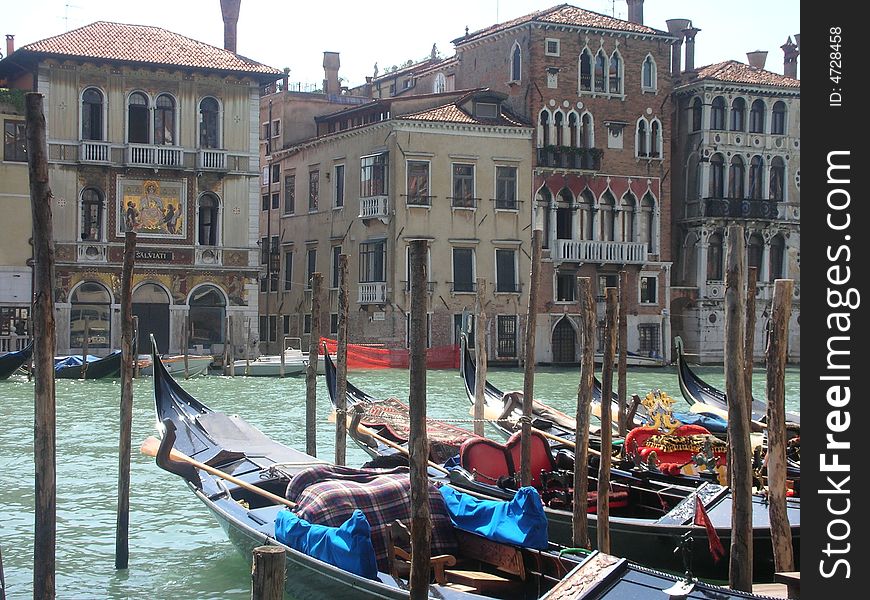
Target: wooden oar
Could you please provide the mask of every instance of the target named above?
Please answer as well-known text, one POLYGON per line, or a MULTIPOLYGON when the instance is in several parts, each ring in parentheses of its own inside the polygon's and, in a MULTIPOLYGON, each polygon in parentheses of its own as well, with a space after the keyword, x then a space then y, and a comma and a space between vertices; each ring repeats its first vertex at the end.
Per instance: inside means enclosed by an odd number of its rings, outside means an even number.
MULTIPOLYGON (((240 487, 262 496, 276 503, 282 504, 292 508, 296 508, 297 504, 237 478, 220 470, 200 462, 173 448, 170 452, 170 457, 175 460, 185 462, 195 467, 232 483, 240 487)), ((156 458, 160 447, 160 440, 153 436, 149 436, 141 445, 140 450, 143 454, 156 458)))
MULTIPOLYGON (((575 443, 544 431, 534 427, 530 429, 542 435, 547 438, 556 441, 573 448, 576 449, 576 445, 575 443)), ((601 456, 600 452, 595 450, 591 448, 586 449, 592 454, 599 456, 601 456)))

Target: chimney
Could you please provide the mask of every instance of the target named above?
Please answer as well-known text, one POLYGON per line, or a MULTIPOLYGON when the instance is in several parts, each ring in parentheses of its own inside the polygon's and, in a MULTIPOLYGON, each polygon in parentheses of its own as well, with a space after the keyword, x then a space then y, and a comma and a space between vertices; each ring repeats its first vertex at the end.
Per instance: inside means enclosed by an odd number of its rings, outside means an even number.
POLYGON ((783 72, 784 76, 794 79, 797 79, 797 60, 800 53, 797 45, 793 43, 791 37, 789 37, 786 43, 781 48, 784 53, 784 63, 783 72))
POLYGON ((289 76, 290 68, 286 66, 283 70, 282 85, 282 90, 287 92, 289 85, 289 76))
POLYGON ((764 51, 756 50, 757 51, 747 53, 747 58, 750 66, 760 69, 764 69, 768 52, 764 51))
POLYGON ((324 51, 323 64, 325 75, 323 90, 326 94, 338 94, 340 91, 338 77, 338 72, 340 65, 339 52, 328 52, 324 51))
POLYGON ((373 87, 372 83, 373 77, 367 75, 365 78, 366 83, 364 85, 363 91, 363 96, 367 98, 372 99, 373 95, 373 87))
POLYGON ((643 6, 644 0, 626 0, 628 7, 628 21, 634 23, 641 25, 643 24, 643 6))
POLYGON ((670 34, 678 39, 672 43, 672 51, 671 72, 674 78, 679 78, 681 70, 681 61, 682 43, 684 35, 683 31, 692 23, 687 19, 668 19, 666 23, 670 34))
POLYGON ((235 53, 237 52, 237 25, 239 14, 241 0, 220 0, 221 10, 224 23, 224 48, 229 51, 235 53))
POLYGON ((694 55, 695 37, 700 30, 691 26, 683 31, 686 41, 686 47, 685 72, 694 72, 694 55))
POLYGON ((6 55, 7 57, 11 55, 15 52, 14 43, 14 34, 6 34, 6 55))

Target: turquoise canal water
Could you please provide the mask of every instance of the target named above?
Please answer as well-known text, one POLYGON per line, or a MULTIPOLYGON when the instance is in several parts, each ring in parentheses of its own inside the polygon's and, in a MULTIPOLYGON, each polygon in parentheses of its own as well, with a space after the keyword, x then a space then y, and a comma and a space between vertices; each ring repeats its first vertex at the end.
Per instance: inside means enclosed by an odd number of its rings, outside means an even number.
MULTIPOLYGON (((57 381, 57 597, 81 599, 177 600, 190 599, 248 600, 250 596, 250 565, 233 549, 219 526, 178 477, 160 470, 152 459, 138 453, 140 442, 156 432, 151 378, 134 380, 134 407, 129 570, 115 571, 114 556, 117 491, 120 381, 57 381)), ((0 547, 5 571, 8 600, 32 598, 34 471, 33 454, 33 383, 18 375, 0 383, 0 547)), ((305 380, 300 378, 234 378, 210 375, 181 382, 190 393, 214 409, 240 415, 272 437, 296 448, 304 449, 305 380)), ((469 406, 457 371, 428 371, 428 416, 446 419, 469 419, 469 406)), ((540 368, 535 378, 535 396, 573 415, 579 376, 575 369, 540 368)), ((408 370, 350 371, 349 381, 375 396, 407 398, 409 383, 408 370)), ((628 390, 641 396, 658 387, 679 401, 677 408, 685 411, 674 368, 636 369, 628 374, 628 390)), ((318 455, 324 459, 333 459, 334 428, 328 421, 329 403, 323 378, 318 377, 318 455)), ((490 370, 489 380, 502 389, 522 389, 521 370, 490 370)), ((786 374, 788 410, 799 410, 799 369, 789 368, 786 374)), ((722 367, 698 367, 700 375, 714 386, 724 387, 722 367)), ((357 466, 366 461, 364 453, 351 443, 348 447, 348 465, 357 466)), ((754 396, 764 398, 764 373, 755 371, 754 396)))

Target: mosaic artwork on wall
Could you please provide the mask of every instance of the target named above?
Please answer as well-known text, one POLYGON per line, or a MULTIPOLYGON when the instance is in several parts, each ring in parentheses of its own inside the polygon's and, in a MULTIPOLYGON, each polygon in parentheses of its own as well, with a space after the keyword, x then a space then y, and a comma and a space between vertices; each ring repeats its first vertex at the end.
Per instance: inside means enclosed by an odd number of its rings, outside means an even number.
POLYGON ((122 235, 125 231, 132 231, 141 236, 180 238, 185 238, 186 216, 186 181, 177 181, 130 179, 118 178, 118 234, 122 235))

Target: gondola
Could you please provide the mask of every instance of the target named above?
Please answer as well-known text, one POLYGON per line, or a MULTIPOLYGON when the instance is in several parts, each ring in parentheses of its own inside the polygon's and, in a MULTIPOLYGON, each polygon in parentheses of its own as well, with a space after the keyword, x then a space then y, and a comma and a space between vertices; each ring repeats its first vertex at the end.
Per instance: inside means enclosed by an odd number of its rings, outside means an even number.
POLYGON ((82 364, 81 356, 70 356, 55 359, 55 378, 62 379, 85 379, 92 380, 119 377, 122 364, 122 350, 117 350, 101 358, 89 356, 86 367, 82 364))
POLYGON ((31 340, 25 347, 20 350, 6 353, 0 356, 0 380, 4 380, 8 378, 15 372, 29 361, 32 355, 34 342, 31 340))
MULTIPOLYGON (((682 536, 687 533, 697 549, 708 544, 705 528, 693 524, 695 498, 700 498, 724 547, 728 550, 731 531, 731 496, 728 488, 700 479, 669 479, 631 470, 614 469, 611 474, 611 551, 630 560, 653 567, 676 572, 682 568, 680 557, 673 553, 682 536)), ((459 459, 442 465, 430 464, 430 471, 446 472, 452 485, 483 497, 508 499, 514 494, 518 461, 515 457, 520 435, 515 431, 504 445, 480 437, 461 444, 459 459), (469 449, 479 443, 480 448, 469 449)), ((548 438, 536 433, 533 437, 533 465, 543 465, 548 471, 535 478, 535 485, 541 487, 551 542, 568 545, 573 542, 572 513, 566 494, 574 467, 563 463, 564 457, 553 456, 548 438)), ((770 529, 766 499, 757 494, 753 499, 753 573, 762 580, 772 580, 774 569, 770 529)), ((405 440, 392 440, 374 428, 359 428, 360 419, 352 419, 347 423, 349 436, 381 464, 401 464, 405 440)), ((728 559, 718 560, 700 550, 693 558, 695 575, 713 580, 727 579, 728 559)), ((800 500, 789 497, 787 507, 795 554, 795 563, 799 562, 800 500)), ((348 382, 348 404, 366 408, 378 400, 348 382)), ((330 360, 326 360, 327 387, 334 403, 335 366, 330 360)), ((590 539, 596 539, 597 517, 593 512, 589 517, 590 539)))
MULTIPOLYGON (((160 363, 155 346, 154 392, 157 416, 164 434, 156 453, 159 466, 182 477, 196 497, 209 509, 241 554, 249 559, 255 547, 272 544, 284 548, 287 573, 284 590, 294 598, 362 598, 409 599, 404 561, 388 559, 386 567, 367 577, 304 553, 279 540, 287 518, 282 495, 294 488, 310 489, 306 484, 331 467, 324 461, 293 450, 270 439, 240 418, 213 411, 185 392, 160 363), (178 450, 187 456, 174 455, 178 450), (263 493, 276 494, 268 498, 263 493)), ((486 597, 537 598, 579 584, 589 600, 615 600, 629 596, 638 600, 659 600, 665 594, 699 600, 715 597, 720 599, 763 598, 700 582, 692 578, 658 572, 606 554, 585 550, 562 554, 554 544, 536 550, 483 538, 450 526, 455 536, 456 558, 463 561, 452 565, 453 555, 433 556, 433 564, 453 566, 457 569, 434 569, 434 582, 430 583, 429 597, 450 600, 472 600, 486 597)))
MULTIPOLYGON (((680 337, 676 337, 675 342, 677 357, 679 386, 682 394, 687 403, 693 406, 698 405, 712 407, 717 410, 727 412, 728 408, 726 393, 708 384, 695 374, 689 366, 685 358, 683 350, 683 343, 680 337)), ((762 423, 766 423, 767 417, 767 404, 753 397, 751 405, 751 416, 753 420, 762 423)), ((800 413, 786 412, 786 421, 798 429, 800 425, 800 413)))

